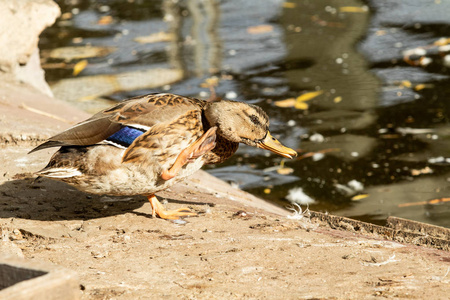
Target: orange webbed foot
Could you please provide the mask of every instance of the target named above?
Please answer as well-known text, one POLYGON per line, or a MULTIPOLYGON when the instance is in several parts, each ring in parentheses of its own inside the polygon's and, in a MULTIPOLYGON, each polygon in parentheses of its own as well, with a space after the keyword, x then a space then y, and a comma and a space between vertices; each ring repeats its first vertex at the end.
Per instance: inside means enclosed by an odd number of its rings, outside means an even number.
POLYGON ((152 216, 155 217, 157 216, 163 219, 173 220, 178 219, 181 217, 197 216, 198 215, 190 210, 191 209, 186 208, 182 208, 175 210, 167 211, 164 207, 159 201, 156 197, 155 195, 150 195, 148 199, 152 207, 152 216))

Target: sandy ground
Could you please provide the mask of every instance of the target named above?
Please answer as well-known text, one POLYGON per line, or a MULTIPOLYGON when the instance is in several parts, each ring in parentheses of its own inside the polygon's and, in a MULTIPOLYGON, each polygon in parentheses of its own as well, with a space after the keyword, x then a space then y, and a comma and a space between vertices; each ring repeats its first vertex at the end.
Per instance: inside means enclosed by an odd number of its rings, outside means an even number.
POLYGON ((0 95, 0 223, 3 239, 1 243, 1 254, 12 254, 33 261, 58 265, 78 272, 81 299, 286 299, 368 299, 375 298, 448 299, 450 292, 450 254, 446 251, 389 241, 377 234, 365 235, 353 230, 338 230, 330 228, 326 223, 303 218, 295 220, 287 218, 291 213, 229 186, 204 172, 199 172, 186 181, 158 195, 167 200, 169 209, 187 206, 199 213, 198 217, 189 218, 182 222, 173 222, 152 218, 150 206, 145 198, 137 196, 132 198, 95 196, 80 192, 67 185, 44 179, 33 182, 32 173, 45 165, 53 150, 43 151, 30 155, 25 154, 37 143, 68 126, 70 122, 84 118, 86 114, 57 101, 38 94, 27 87, 1 83, 0 95), (69 123, 31 111, 30 107, 61 116, 69 123))

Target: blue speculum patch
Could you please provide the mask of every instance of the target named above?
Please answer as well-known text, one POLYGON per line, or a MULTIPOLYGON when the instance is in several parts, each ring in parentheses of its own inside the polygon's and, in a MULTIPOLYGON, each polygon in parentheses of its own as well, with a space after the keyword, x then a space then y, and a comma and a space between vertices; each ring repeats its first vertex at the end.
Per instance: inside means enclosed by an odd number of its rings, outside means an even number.
POLYGON ((136 128, 125 126, 124 127, 106 139, 106 140, 119 145, 126 147, 130 146, 136 138, 137 138, 145 132, 145 131, 136 128))

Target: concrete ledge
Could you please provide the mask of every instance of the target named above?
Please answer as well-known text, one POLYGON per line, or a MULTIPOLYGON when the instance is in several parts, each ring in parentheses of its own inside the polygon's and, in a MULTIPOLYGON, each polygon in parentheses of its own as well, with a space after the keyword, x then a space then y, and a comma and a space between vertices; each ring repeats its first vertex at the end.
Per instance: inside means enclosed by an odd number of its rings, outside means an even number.
POLYGON ((79 285, 75 272, 55 266, 45 265, 18 259, 12 257, 2 256, 0 259, 0 299, 10 299, 19 300, 23 299, 44 300, 54 299, 63 300, 71 300, 80 298, 79 285))
POLYGON ((311 214, 311 220, 317 221, 327 224, 330 228, 344 230, 352 232, 357 232, 366 235, 373 235, 388 240, 404 243, 435 248, 441 250, 450 251, 450 229, 442 227, 405 219, 389 216, 386 226, 381 226, 339 216, 331 215, 313 211, 311 214))

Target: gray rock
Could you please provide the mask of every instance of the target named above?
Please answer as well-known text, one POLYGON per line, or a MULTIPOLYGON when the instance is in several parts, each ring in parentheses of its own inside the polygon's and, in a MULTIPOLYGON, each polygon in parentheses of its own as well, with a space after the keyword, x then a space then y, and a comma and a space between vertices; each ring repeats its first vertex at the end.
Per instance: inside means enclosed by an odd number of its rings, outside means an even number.
POLYGON ((56 3, 51 0, 2 0, 0 3, 0 28, 3 28, 0 32, 0 72, 0 76, 11 78, 19 81, 28 83, 46 94, 51 95, 51 92, 44 78, 44 73, 39 64, 38 47, 39 34, 47 27, 53 24, 60 14, 60 10, 56 3))

